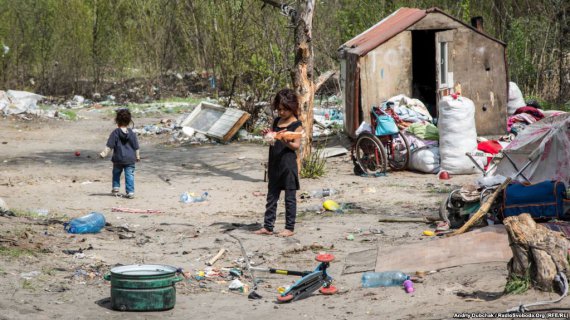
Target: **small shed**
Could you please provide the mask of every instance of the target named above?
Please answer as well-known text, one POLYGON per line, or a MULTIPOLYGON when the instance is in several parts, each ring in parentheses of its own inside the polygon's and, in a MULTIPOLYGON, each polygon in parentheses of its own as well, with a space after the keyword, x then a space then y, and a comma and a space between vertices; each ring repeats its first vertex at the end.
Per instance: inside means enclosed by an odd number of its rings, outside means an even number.
POLYGON ((401 94, 420 99, 426 106, 433 117, 437 117, 437 104, 442 97, 451 94, 460 87, 462 95, 471 99, 475 103, 477 134, 482 135, 490 135, 503 134, 506 130, 508 83, 506 55, 506 44, 482 32, 482 18, 473 18, 471 22, 476 27, 468 25, 437 8, 426 9, 401 8, 367 30, 342 45, 338 50, 341 64, 340 80, 345 111, 345 129, 348 134, 355 138, 355 131, 363 120, 370 123, 370 111, 372 106, 376 106, 393 96, 401 94))

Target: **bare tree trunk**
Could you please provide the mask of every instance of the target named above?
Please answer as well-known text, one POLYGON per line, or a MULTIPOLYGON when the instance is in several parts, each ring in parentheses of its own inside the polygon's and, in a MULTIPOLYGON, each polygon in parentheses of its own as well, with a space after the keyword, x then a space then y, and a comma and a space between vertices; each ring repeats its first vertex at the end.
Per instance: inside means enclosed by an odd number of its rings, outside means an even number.
POLYGON ((315 0, 306 0, 306 2, 300 5, 300 14, 295 26, 295 64, 291 72, 293 86, 298 96, 301 109, 300 118, 305 132, 301 140, 301 147, 299 151, 298 164, 300 170, 302 161, 311 155, 312 139, 313 115, 313 107, 315 88, 313 70, 313 62, 314 58, 312 42, 312 22, 315 6, 315 0))
POLYGON ((93 5, 94 7, 92 33, 92 46, 91 50, 93 67, 93 92, 97 92, 99 88, 100 76, 100 58, 99 39, 98 39, 100 31, 99 21, 100 15, 100 11, 98 5, 98 1, 94 0, 93 5))
POLYGON ((567 259, 570 242, 561 233, 552 231, 543 226, 536 224, 529 214, 522 214, 522 215, 506 218, 504 222, 508 233, 509 241, 513 253, 513 257, 508 264, 509 276, 514 275, 524 278, 529 271, 531 277, 533 286, 540 290, 551 291, 554 289, 554 277, 560 272, 565 272, 567 276, 570 276, 570 266, 567 259))
POLYGON ((260 0, 264 3, 280 9, 283 13, 288 15, 295 26, 295 59, 294 66, 291 70, 291 74, 293 87, 297 94, 299 99, 300 109, 300 120, 303 124, 304 132, 301 142, 301 146, 297 157, 299 172, 302 166, 302 160, 310 156, 312 147, 313 110, 315 87, 313 69, 313 63, 314 57, 312 43, 312 23, 316 0, 297 0, 297 11, 285 4, 281 4, 273 0, 260 0))

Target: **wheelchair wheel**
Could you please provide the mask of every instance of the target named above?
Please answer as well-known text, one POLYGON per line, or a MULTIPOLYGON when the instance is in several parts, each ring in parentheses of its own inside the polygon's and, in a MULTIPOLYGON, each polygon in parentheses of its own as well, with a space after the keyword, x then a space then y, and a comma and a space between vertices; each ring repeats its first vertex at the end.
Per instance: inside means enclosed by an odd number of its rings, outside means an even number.
POLYGON ((396 171, 406 169, 410 159, 409 144, 407 140, 401 132, 399 132, 398 135, 393 136, 391 140, 388 144, 387 152, 388 158, 388 164, 390 168, 396 171))
POLYGON ((373 135, 369 133, 361 133, 357 139, 355 147, 355 154, 356 160, 364 172, 371 175, 385 173, 387 165, 386 159, 387 159, 386 151, 381 142, 373 135))

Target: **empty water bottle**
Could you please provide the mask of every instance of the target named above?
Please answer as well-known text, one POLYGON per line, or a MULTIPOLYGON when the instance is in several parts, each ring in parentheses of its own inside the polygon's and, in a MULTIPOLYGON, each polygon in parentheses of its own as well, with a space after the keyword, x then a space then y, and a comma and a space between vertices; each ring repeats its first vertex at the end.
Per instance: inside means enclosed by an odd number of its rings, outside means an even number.
POLYGON ((201 196, 196 196, 190 193, 186 192, 182 194, 181 193, 180 200, 181 202, 186 203, 193 203, 206 201, 208 196, 208 192, 204 192, 201 196))
POLYGON ((362 287, 366 288, 379 287, 398 286, 402 286, 405 280, 409 280, 409 276, 399 271, 389 271, 385 272, 365 272, 362 276, 362 287))
POLYGON ((82 217, 73 219, 68 223, 64 224, 65 230, 69 233, 78 234, 93 233, 97 233, 104 227, 106 222, 103 214, 96 212, 91 212, 91 213, 82 217))
POLYGON ((326 188, 322 189, 311 191, 311 197, 314 198, 320 198, 327 197, 333 195, 338 194, 338 191, 335 189, 329 188, 326 188))

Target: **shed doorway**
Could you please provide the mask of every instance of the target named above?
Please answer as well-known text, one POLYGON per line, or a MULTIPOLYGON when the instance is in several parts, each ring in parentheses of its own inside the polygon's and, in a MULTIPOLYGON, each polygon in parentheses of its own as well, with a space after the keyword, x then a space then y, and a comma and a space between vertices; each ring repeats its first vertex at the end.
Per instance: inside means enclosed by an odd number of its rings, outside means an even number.
POLYGON ((412 90, 412 97, 421 100, 426 106, 432 117, 437 117, 437 105, 436 94, 437 90, 436 73, 436 32, 439 30, 416 30, 412 32, 412 90))

